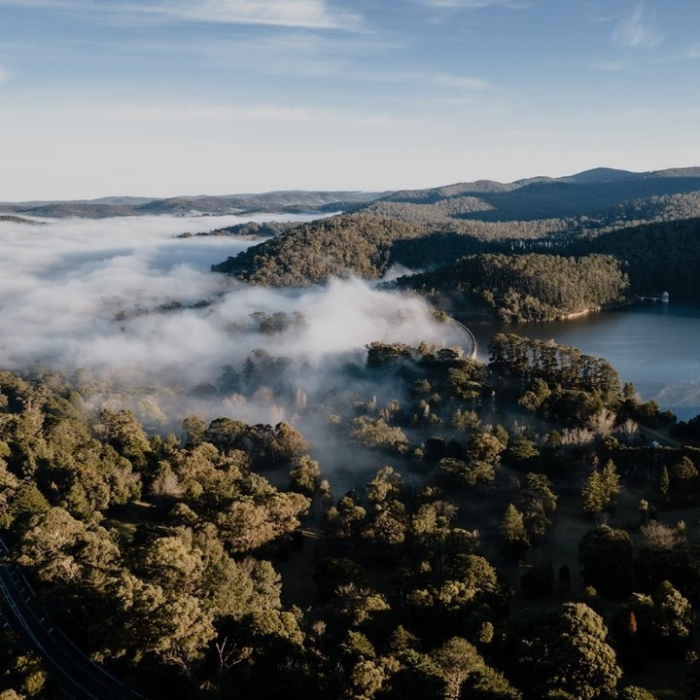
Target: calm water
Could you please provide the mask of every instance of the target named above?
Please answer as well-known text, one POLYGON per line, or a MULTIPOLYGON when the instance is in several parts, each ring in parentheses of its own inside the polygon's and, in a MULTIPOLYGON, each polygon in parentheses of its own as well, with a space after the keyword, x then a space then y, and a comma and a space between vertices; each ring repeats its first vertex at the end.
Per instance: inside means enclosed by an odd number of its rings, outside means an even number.
POLYGON ((700 414, 700 302, 676 302, 672 301, 668 304, 645 302, 619 310, 602 312, 567 321, 545 323, 476 325, 470 325, 479 345, 478 358, 487 360, 489 338, 495 332, 506 332, 544 340, 553 339, 558 343, 578 347, 585 353, 605 358, 615 367, 624 382, 632 382, 644 400, 655 399, 663 409, 671 409, 682 421, 700 414))

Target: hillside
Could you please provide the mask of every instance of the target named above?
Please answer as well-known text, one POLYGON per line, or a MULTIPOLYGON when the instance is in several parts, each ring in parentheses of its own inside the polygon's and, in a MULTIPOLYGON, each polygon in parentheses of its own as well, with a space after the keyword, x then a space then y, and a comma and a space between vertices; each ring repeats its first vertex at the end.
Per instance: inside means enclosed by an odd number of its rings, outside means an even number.
POLYGON ((700 295, 700 278, 697 273, 697 261, 700 257, 700 217, 644 225, 605 233, 590 240, 580 240, 563 249, 569 254, 596 253, 614 256, 624 264, 630 281, 631 292, 642 294, 658 293, 665 290, 672 295, 700 295))
POLYGON ((546 254, 506 255, 483 254, 467 256, 435 271, 401 278, 395 283, 401 288, 415 290, 425 295, 449 300, 462 314, 467 309, 472 313, 479 311, 505 322, 552 320, 580 313, 618 301, 628 284, 627 276, 622 272, 620 262, 613 256, 593 255, 577 258, 546 254))
MULTIPOLYGON (((671 220, 635 225, 630 220, 621 227, 560 235, 543 233, 548 225, 554 226, 558 219, 519 223, 533 234, 489 237, 456 233, 445 226, 411 223, 387 216, 370 216, 373 206, 361 213, 341 215, 307 224, 291 226, 285 232, 211 268, 254 284, 300 287, 351 274, 368 279, 379 279, 393 264, 427 272, 400 283, 425 295, 449 300, 454 312, 493 316, 512 321, 543 320, 562 317, 620 301, 623 294, 651 294, 667 290, 673 295, 700 295, 700 280, 696 272, 696 261, 700 255, 700 218, 680 218, 693 208, 680 205, 700 201, 700 194, 662 198, 671 220)), ((653 198, 636 212, 642 220, 653 209, 653 198)), ((449 200, 437 204, 401 206, 436 208, 449 200)), ((497 226, 508 227, 509 222, 502 222, 497 226)), ((620 175, 617 182, 627 181, 620 175)))
POLYGON ((506 184, 489 181, 464 183, 424 190, 398 192, 379 198, 365 207, 365 211, 423 225, 439 225, 446 231, 477 236, 484 239, 511 238, 535 238, 553 234, 570 235, 642 223, 700 216, 700 168, 665 170, 647 173, 636 173, 605 168, 598 168, 562 178, 537 177, 506 184))
POLYGON ((29 219, 22 217, 11 215, 4 215, 0 214, 0 222, 5 222, 18 224, 31 225, 36 225, 40 224, 40 222, 29 219))
POLYGON ((298 287, 327 281, 331 277, 345 277, 351 274, 370 279, 380 278, 389 266, 391 247, 396 240, 417 238, 427 233, 425 228, 385 218, 372 217, 365 214, 353 214, 333 217, 294 227, 281 235, 251 248, 212 267, 213 271, 232 274, 248 282, 261 285, 298 287))
POLYGON ((559 317, 616 302, 622 293, 646 295, 667 291, 673 296, 700 296, 700 279, 697 274, 697 260, 700 256, 700 219, 694 218, 622 228, 592 237, 580 238, 556 249, 559 254, 524 254, 528 249, 551 251, 553 246, 537 246, 531 242, 509 249, 506 254, 491 254, 483 251, 498 250, 498 246, 485 244, 465 236, 437 235, 397 242, 392 250, 392 259, 409 267, 420 260, 437 262, 434 270, 397 280, 398 285, 449 304, 459 313, 497 315, 503 320, 544 320, 559 317))

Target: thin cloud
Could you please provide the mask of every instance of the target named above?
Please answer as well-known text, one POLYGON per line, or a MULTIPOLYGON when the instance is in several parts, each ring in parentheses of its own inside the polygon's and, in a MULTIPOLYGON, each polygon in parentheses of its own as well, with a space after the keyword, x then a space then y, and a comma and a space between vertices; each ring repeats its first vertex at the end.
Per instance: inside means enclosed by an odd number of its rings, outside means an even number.
MULTIPOLYGON (((320 78, 347 73, 358 57, 365 57, 374 50, 374 44, 366 36, 357 33, 347 34, 343 37, 310 31, 283 32, 261 37, 242 37, 234 41, 192 42, 185 48, 194 55, 200 55, 214 66, 245 73, 259 72, 271 75, 286 76, 296 80, 304 78, 320 78)), ((182 53, 182 45, 173 44, 171 51, 182 53)))
POLYGON ((290 106, 266 104, 234 106, 226 105, 206 105, 187 107, 174 105, 112 104, 101 105, 75 104, 60 111, 70 120, 74 114, 90 114, 93 119, 101 121, 113 120, 124 123, 191 123, 196 122, 207 123, 222 122, 285 124, 299 124, 322 123, 348 126, 353 125, 363 127, 384 127, 393 124, 391 116, 383 112, 366 113, 316 107, 290 106))
POLYGON ((653 22, 647 16, 644 6, 640 3, 631 13, 620 21, 612 36, 613 42, 632 48, 650 48, 660 43, 665 38, 652 27, 653 22))
POLYGON ((361 21, 359 15, 351 12, 333 9, 326 0, 145 0, 139 3, 131 2, 98 2, 94 0, 0 0, 0 6, 41 7, 49 9, 99 13, 128 18, 136 17, 176 21, 224 24, 246 24, 269 25, 315 29, 332 29, 355 30, 360 29, 361 21))
POLYGON ((627 122, 631 120, 642 119, 679 119, 696 118, 700 117, 700 107, 693 106, 667 107, 645 107, 631 108, 614 115, 613 120, 621 122, 627 122))
POLYGON ((30 8, 39 7, 48 9, 61 10, 87 9, 90 4, 90 0, 4 0, 0 0, 0 7, 11 7, 30 8))
POLYGON ((465 76, 438 73, 432 75, 422 76, 425 82, 432 82, 441 86, 453 88, 460 90, 475 91, 488 90, 492 87, 488 82, 482 79, 465 76))
POLYGON ((629 64, 625 61, 621 60, 612 60, 610 61, 605 61, 597 62, 593 64, 593 68, 597 70, 608 72, 616 72, 625 70, 629 68, 629 64))
POLYGON ((0 84, 1 84, 8 81, 9 79, 9 73, 4 69, 2 65, 0 65, 0 84))
POLYGON ((514 9, 525 9, 529 7, 529 3, 515 0, 413 0, 429 6, 434 7, 441 7, 461 9, 479 9, 499 6, 514 9))
POLYGON ((196 0, 171 0, 167 2, 147 3, 129 6, 130 10, 157 14, 175 19, 203 22, 240 24, 261 24, 324 29, 343 29, 356 28, 359 24, 359 17, 353 13, 335 11, 323 0, 196 0))
POLYGON ((461 91, 475 92, 491 90, 493 86, 488 81, 470 76, 436 72, 392 72, 376 73, 366 78, 379 82, 418 84, 424 86, 434 86, 461 91))

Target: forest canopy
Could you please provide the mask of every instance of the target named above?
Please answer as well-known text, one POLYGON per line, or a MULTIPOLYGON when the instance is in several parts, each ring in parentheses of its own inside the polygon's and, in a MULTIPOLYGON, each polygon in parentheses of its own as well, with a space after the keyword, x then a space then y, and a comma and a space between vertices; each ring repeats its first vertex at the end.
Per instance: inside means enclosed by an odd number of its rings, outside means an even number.
MULTIPOLYGON (((643 405, 607 362, 567 347, 512 335, 494 336, 487 365, 465 357, 462 348, 375 342, 367 346, 363 363, 349 368, 354 395, 338 389, 286 397, 268 388, 269 400, 295 402, 294 421, 253 425, 225 416, 208 421, 191 414, 174 433, 145 427, 129 409, 91 409, 78 387, 59 375, 0 374, 0 529, 12 548, 11 563, 29 576, 51 621, 112 673, 127 680, 148 698, 268 698, 282 687, 291 699, 496 698, 518 700, 563 697, 615 700, 646 696, 643 687, 631 692, 629 681, 647 686, 664 664, 684 664, 690 694, 697 692, 692 609, 700 599, 697 546, 682 526, 670 525, 665 508, 687 508, 698 491, 699 450, 691 444, 653 449, 645 443, 640 430, 670 424, 652 402, 643 405), (325 441, 348 461, 352 489, 343 470, 329 471, 321 451, 303 433, 321 419, 326 425, 325 441), (639 658, 646 659, 652 671, 639 675, 639 658), (561 538, 575 521, 578 536, 561 538)), ((10 629, 3 630, 3 648, 12 654, 0 687, 24 697, 55 698, 58 680, 10 629)), ((240 391, 260 392, 255 384, 240 391)))
POLYGON ((398 287, 413 289, 430 296, 438 295, 449 298, 457 309, 473 300, 487 308, 503 322, 553 320, 619 302, 628 284, 627 276, 622 272, 620 263, 613 256, 591 255, 576 259, 557 255, 533 254, 507 256, 502 254, 484 254, 464 257, 450 265, 432 272, 402 278, 397 281, 398 287))

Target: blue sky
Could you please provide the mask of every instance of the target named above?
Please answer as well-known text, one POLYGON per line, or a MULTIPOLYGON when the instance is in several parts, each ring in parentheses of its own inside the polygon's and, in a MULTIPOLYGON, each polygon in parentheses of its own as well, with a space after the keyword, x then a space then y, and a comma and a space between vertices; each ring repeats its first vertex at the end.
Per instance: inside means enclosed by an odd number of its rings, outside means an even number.
POLYGON ((700 164, 700 2, 689 0, 217 0, 0 0, 0 200, 98 197, 115 194, 158 196, 268 191, 278 189, 348 189, 377 190, 425 187, 485 178, 507 181, 541 174, 559 176, 598 166, 645 170, 700 164))

